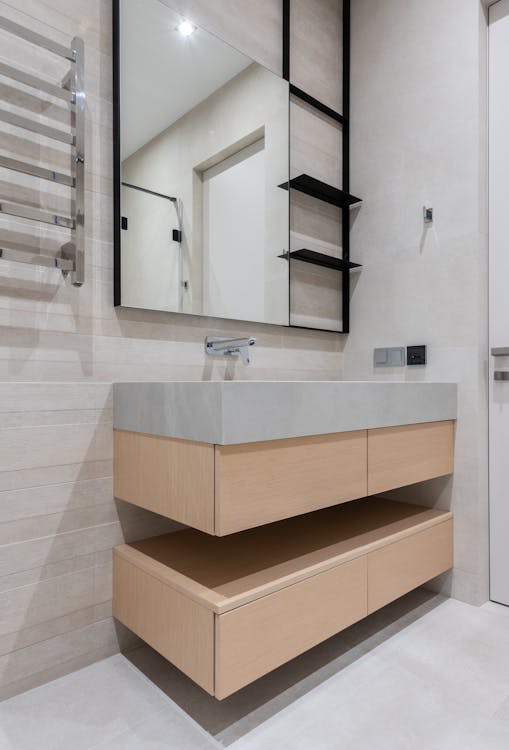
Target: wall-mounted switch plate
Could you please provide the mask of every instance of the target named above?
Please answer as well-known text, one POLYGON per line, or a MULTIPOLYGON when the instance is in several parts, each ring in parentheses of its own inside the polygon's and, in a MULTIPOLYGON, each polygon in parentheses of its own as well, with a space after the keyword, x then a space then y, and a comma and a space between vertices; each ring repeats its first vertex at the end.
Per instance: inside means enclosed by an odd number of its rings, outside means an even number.
POLYGON ((405 352, 404 347, 388 347, 384 348, 374 348, 374 366, 385 366, 392 367, 405 365, 405 352))
POLYGON ((427 361, 427 354, 425 345, 420 345, 416 346, 411 346, 407 347, 407 365, 426 365, 427 361))

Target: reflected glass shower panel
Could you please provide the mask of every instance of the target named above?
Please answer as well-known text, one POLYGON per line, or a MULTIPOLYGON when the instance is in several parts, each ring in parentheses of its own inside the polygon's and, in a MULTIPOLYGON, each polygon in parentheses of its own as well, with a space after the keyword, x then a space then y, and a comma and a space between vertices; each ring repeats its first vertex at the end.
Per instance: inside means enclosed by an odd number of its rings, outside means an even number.
POLYGON ((174 237, 174 231, 180 230, 178 205, 177 200, 123 183, 121 201, 122 209, 122 263, 121 267, 123 304, 129 307, 158 309, 173 312, 181 311, 181 245, 174 237))

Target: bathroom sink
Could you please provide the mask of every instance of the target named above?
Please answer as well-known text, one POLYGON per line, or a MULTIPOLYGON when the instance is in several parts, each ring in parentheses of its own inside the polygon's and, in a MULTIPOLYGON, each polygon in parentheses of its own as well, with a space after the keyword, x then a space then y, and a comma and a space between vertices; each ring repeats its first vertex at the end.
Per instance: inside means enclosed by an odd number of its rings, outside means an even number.
POLYGON ((202 381, 169 382, 134 382, 114 384, 114 427, 118 429, 224 445, 280 439, 455 419, 457 415, 457 386, 453 383, 424 383, 361 381, 202 381))

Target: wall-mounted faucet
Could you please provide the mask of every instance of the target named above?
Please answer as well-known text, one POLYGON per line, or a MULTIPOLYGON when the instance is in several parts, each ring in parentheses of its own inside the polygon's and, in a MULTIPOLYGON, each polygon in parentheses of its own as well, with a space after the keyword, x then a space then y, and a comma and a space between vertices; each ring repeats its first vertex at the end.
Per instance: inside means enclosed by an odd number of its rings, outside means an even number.
POLYGON ((256 337, 248 337, 233 339, 207 336, 205 339, 205 352, 209 355, 223 355, 227 356, 236 355, 240 355, 244 366, 250 365, 249 347, 256 343, 256 337))

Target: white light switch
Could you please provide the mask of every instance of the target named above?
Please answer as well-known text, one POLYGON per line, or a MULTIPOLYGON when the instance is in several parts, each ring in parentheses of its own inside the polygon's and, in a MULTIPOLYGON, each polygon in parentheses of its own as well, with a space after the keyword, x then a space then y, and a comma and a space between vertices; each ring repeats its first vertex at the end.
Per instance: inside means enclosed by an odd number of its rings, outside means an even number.
POLYGON ((374 348, 374 366, 390 366, 392 367, 405 365, 405 351, 404 347, 388 347, 384 348, 374 348))

